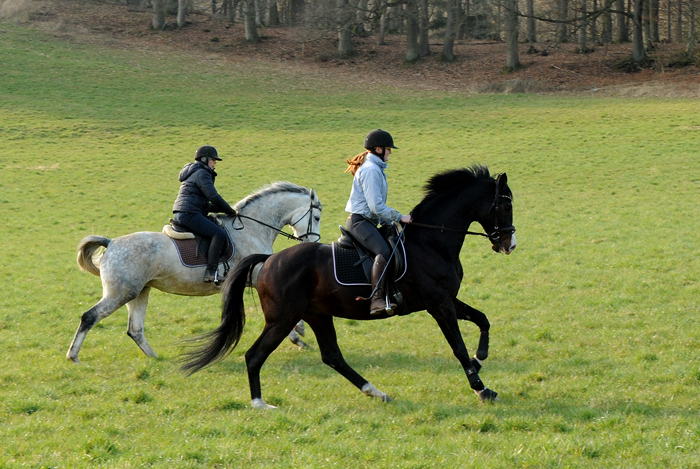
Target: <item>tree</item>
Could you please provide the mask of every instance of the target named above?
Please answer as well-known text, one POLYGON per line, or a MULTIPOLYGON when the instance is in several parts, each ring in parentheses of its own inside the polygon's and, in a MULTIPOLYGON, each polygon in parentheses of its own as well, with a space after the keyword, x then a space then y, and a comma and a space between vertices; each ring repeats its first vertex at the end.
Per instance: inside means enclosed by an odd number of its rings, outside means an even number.
POLYGON ((506 62, 506 69, 510 71, 517 70, 521 65, 519 61, 518 42, 518 29, 519 17, 518 13, 517 0, 504 0, 505 20, 505 29, 507 53, 506 62))
POLYGON ((527 25, 527 41, 530 43, 537 43, 536 32, 536 21, 534 15, 534 0, 526 0, 527 25))
POLYGON ((587 30, 588 26, 587 9, 587 0, 580 0, 579 8, 581 16, 579 21, 578 28, 578 36, 577 47, 578 53, 583 54, 588 53, 587 42, 587 30))
POLYGON ((338 53, 341 58, 345 58, 353 55, 352 32, 352 25, 353 13, 351 9, 349 0, 337 0, 338 20, 338 53))
POLYGON ((187 0, 178 0, 177 26, 181 28, 185 26, 186 22, 187 13, 188 9, 187 0))
POLYGON ((154 15, 152 25, 153 29, 160 31, 165 27, 165 0, 153 0, 153 7, 154 15))
POLYGON ((256 43, 260 41, 260 39, 257 31, 256 16, 255 4, 255 0, 245 0, 245 40, 251 42, 256 43))
POLYGON ((441 59, 445 61, 450 62, 454 60, 454 44, 456 33, 456 8, 457 10, 456 0, 447 0, 446 6, 447 10, 447 18, 445 30, 445 35, 443 43, 443 47, 441 55, 441 59))
POLYGON ((625 0, 616 0, 616 9, 619 13, 616 14, 617 20, 617 42, 629 42, 629 32, 627 26, 627 17, 625 14, 625 0))
POLYGON ((421 56, 426 56, 430 54, 429 35, 429 0, 420 0, 420 18, 419 41, 419 52, 421 56))
POLYGON ((560 21, 557 32, 557 41, 562 43, 566 43, 569 39, 568 22, 567 23, 569 12, 569 5, 568 0, 558 0, 558 16, 560 21))
POLYGON ((406 7, 406 29, 407 47, 406 62, 415 62, 420 56, 420 50, 418 42, 419 27, 418 8, 417 0, 408 0, 406 7))
POLYGON ((643 6, 644 0, 634 0, 633 25, 633 55, 632 59, 633 63, 638 65, 643 63, 646 59, 646 56, 644 44, 642 18, 643 6))

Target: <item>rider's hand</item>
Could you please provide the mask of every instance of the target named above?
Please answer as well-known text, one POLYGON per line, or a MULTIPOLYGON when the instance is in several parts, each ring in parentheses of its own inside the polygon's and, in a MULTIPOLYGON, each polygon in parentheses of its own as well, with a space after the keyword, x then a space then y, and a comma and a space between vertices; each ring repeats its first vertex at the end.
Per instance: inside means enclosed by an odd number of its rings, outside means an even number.
POLYGON ((400 221, 405 224, 407 224, 411 223, 412 219, 412 217, 409 213, 409 215, 402 215, 401 219, 400 221))

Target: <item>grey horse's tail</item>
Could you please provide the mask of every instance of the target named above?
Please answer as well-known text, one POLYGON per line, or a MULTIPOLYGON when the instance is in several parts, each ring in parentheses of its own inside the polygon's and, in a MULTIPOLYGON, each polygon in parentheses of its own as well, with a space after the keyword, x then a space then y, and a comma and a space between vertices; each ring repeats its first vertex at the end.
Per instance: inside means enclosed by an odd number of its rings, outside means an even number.
POLYGON ((193 342, 208 341, 201 347, 184 354, 181 368, 188 376, 209 365, 226 357, 237 345, 242 334, 245 323, 245 311, 243 298, 246 285, 250 283, 252 274, 256 266, 269 258, 271 254, 253 254, 243 259, 233 272, 228 274, 222 287, 222 314, 221 325, 213 331, 193 339, 193 342))
POLYGON ((78 247, 77 262, 80 268, 85 271, 100 277, 100 271, 99 266, 94 263, 93 259, 97 250, 102 247, 106 249, 112 239, 101 236, 91 235, 84 238, 80 243, 78 247))

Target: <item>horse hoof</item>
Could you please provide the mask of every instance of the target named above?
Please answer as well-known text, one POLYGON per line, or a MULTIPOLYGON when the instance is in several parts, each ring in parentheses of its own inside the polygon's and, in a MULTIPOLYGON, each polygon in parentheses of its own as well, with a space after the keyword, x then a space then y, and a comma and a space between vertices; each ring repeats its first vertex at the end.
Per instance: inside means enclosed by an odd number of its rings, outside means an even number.
POLYGON ((251 404, 254 409, 259 410, 268 410, 277 409, 277 407, 270 405, 266 403, 260 398, 257 398, 252 400, 251 404))
POLYGON ((81 364, 81 363, 77 356, 75 357, 67 356, 66 358, 70 361, 71 361, 76 364, 81 364))
POLYGON ((482 402, 494 402, 499 400, 498 397, 498 393, 489 389, 490 388, 485 388, 481 391, 475 391, 476 393, 479 397, 482 402))

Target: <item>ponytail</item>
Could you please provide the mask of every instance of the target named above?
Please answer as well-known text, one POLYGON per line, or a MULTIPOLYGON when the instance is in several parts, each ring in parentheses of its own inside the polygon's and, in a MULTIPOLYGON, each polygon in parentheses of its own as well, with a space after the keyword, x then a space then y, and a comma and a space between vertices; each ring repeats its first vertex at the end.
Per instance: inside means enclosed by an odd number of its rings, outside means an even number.
POLYGON ((345 162, 349 165, 345 172, 346 173, 350 172, 354 176, 357 171, 361 165, 365 162, 366 156, 371 152, 368 150, 359 154, 352 158, 348 158, 345 162))

